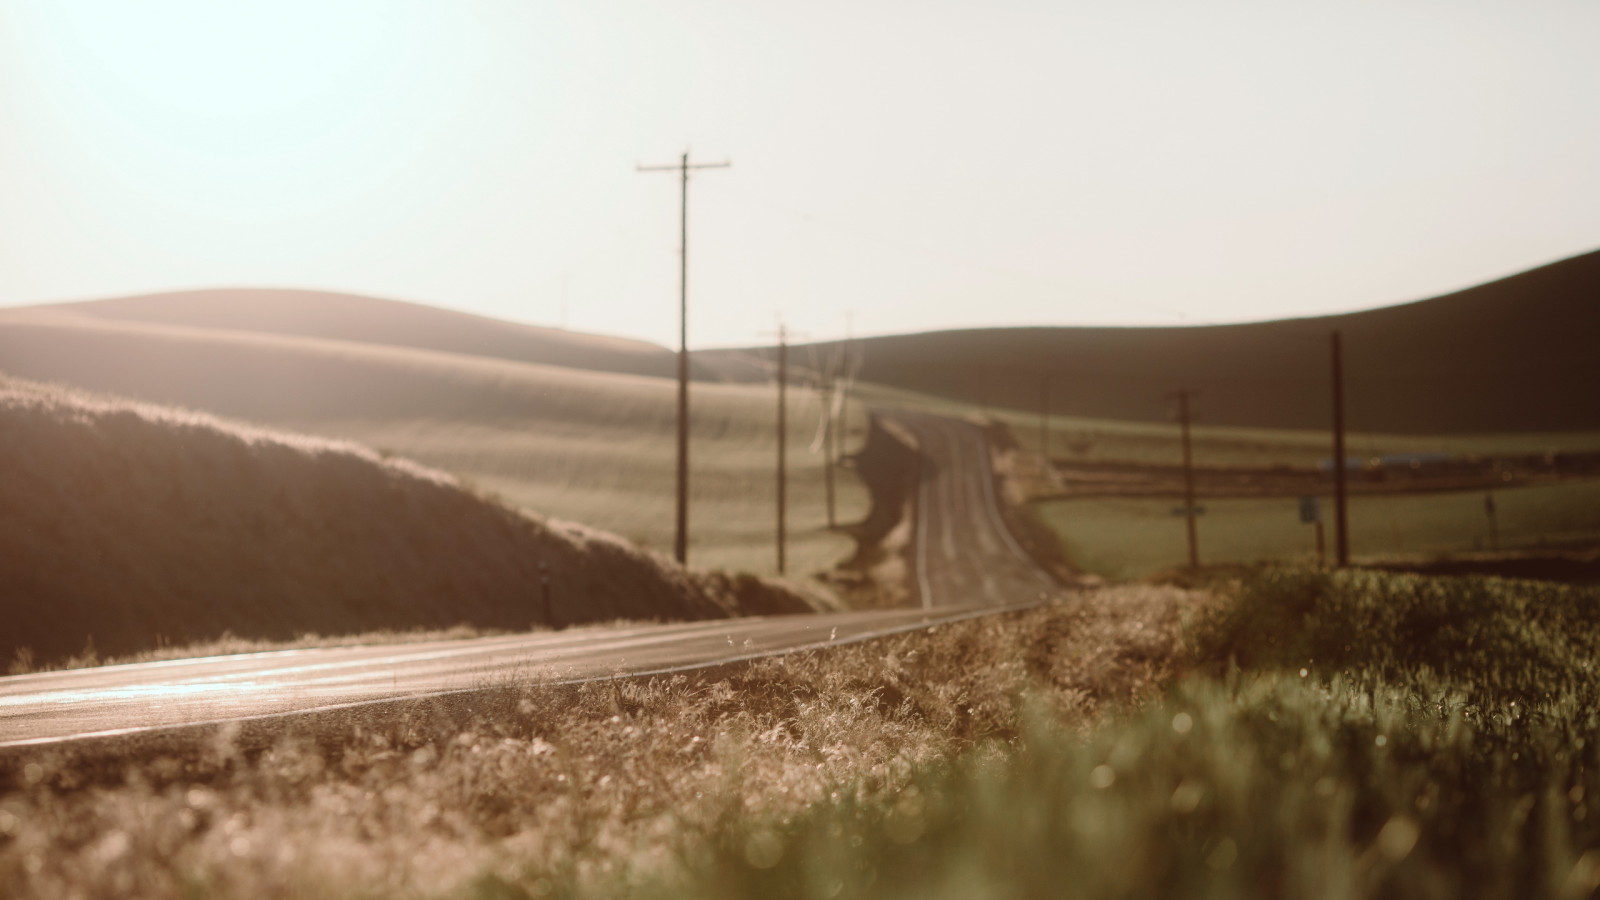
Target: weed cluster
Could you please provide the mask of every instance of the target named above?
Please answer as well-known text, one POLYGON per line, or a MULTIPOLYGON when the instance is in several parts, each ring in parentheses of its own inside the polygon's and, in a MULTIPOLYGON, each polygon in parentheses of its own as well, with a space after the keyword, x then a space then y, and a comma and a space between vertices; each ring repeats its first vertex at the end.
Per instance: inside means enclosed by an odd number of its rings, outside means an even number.
POLYGON ((868 897, 1593 897, 1600 888, 1600 713, 1595 648, 1600 646, 1600 593, 1537 583, 1287 570, 1246 582, 1236 603, 1223 606, 1196 632, 1196 673, 1174 686, 1165 703, 1101 728, 1086 739, 1047 715, 1031 717, 1013 754, 967 756, 954 766, 926 770, 893 797, 868 804, 846 798, 814 807, 800 821, 779 826, 745 823, 719 834, 684 880, 661 885, 657 896, 868 897))
POLYGON ((1236 601, 1220 609, 1199 632, 1201 655, 1215 664, 1226 662, 1251 670, 1297 670, 1423 691, 1431 685, 1451 692, 1475 707, 1570 700, 1593 705, 1600 685, 1600 589, 1485 577, 1438 578, 1357 570, 1331 572, 1306 568, 1268 569, 1244 581, 1236 601))
POLYGON ((925 772, 970 753, 995 756, 1023 734, 1027 689, 1050 684, 1049 716, 1087 728, 1107 709, 1150 695, 1169 675, 1179 647, 1179 613, 1195 599, 1177 590, 1133 589, 1098 602, 966 622, 834 651, 793 656, 692 676, 563 687, 500 685, 461 705, 418 702, 394 716, 296 729, 261 749, 223 733, 193 745, 99 762, 40 756, 12 761, 14 789, 0 796, 0 894, 9 897, 187 896, 414 897, 441 896, 621 896, 681 877, 711 848, 756 822, 782 833, 820 804, 890 804, 925 772))
POLYGON ((130 764, 104 783, 82 783, 84 769, 42 759, 24 765, 21 786, 0 798, 0 890, 9 896, 214 895, 729 898, 1238 897, 1594 897, 1600 894, 1599 591, 1526 582, 1284 570, 1247 579, 1225 603, 1170 589, 1106 589, 1079 605, 976 621, 856 647, 662 681, 548 689, 507 686, 473 701, 471 710, 424 704, 370 725, 293 734, 259 753, 225 741, 130 764))

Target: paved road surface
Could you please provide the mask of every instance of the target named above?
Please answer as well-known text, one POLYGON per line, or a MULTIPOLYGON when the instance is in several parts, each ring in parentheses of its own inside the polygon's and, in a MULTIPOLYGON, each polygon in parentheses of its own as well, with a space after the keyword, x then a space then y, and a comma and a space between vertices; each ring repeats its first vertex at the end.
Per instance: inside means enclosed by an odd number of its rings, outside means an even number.
POLYGON ((926 462, 915 504, 914 543, 915 593, 922 607, 932 609, 955 605, 1014 603, 1024 598, 1055 594, 1060 587, 1024 552, 1002 522, 987 445, 981 430, 974 424, 929 414, 898 411, 882 414, 913 432, 926 462))
POLYGON ((755 618, 662 625, 587 628, 471 640, 362 647, 294 650, 108 667, 0 678, 0 748, 18 749, 77 738, 128 734, 172 727, 380 702, 396 698, 468 691, 514 678, 571 681, 622 674, 650 674, 835 643, 855 641, 1008 608, 1026 607, 1056 593, 1056 585, 1029 561, 999 521, 984 442, 975 426, 926 415, 894 412, 893 417, 916 434, 930 460, 916 505, 917 609, 755 618))

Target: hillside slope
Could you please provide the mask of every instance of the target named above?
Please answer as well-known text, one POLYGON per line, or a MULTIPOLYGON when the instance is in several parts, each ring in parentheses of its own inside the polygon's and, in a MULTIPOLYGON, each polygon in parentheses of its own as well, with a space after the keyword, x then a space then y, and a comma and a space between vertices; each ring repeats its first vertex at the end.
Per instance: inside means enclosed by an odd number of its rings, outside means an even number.
POLYGON ((518 630, 539 622, 714 618, 747 612, 809 611, 814 603, 778 582, 689 570, 585 527, 530 516, 467 491, 449 475, 349 444, 243 427, 201 415, 8 380, 0 390, 0 510, 0 595, 6 626, 0 633, 3 659, 28 646, 41 662, 76 653, 90 641, 100 653, 118 654, 232 634, 245 638, 284 639, 308 632, 335 634, 381 629, 441 628, 461 623, 518 630), (550 609, 544 608, 541 577, 550 580, 550 609))
POLYGON ((14 314, 50 313, 109 322, 145 323, 215 330, 289 335, 438 351, 607 372, 666 377, 676 375, 676 354, 649 342, 526 325, 407 302, 343 293, 307 290, 227 288, 164 293, 20 308, 14 314))
MULTIPOLYGON (((487 357, 303 336, 97 319, 45 308, 0 313, 0 373, 80 387, 378 447, 469 479, 524 508, 593 526, 656 549, 672 547, 676 395, 673 380, 527 363, 487 357)), ((771 386, 704 383, 695 386, 692 399, 691 563, 771 573, 775 392, 771 386)), ((810 445, 820 407, 813 392, 790 392, 790 561, 796 571, 823 570, 851 550, 850 538, 826 529, 822 458, 810 445)), ((864 511, 865 495, 846 477, 839 484, 840 516, 847 521, 864 511)))
POLYGON ((1404 305, 1337 316, 1226 326, 1157 328, 1023 328, 952 331, 865 339, 864 380, 971 402, 1033 410, 1039 407, 1041 373, 1050 373, 1050 409, 1055 413, 1116 420, 1163 421, 1169 415, 1165 397, 1180 387, 1201 392, 1196 408, 1207 423, 1278 428, 1325 428, 1330 420, 1329 332, 1344 333, 1348 425, 1355 430, 1406 434, 1592 430, 1600 425, 1600 255, 1597 251, 1456 293, 1404 305))

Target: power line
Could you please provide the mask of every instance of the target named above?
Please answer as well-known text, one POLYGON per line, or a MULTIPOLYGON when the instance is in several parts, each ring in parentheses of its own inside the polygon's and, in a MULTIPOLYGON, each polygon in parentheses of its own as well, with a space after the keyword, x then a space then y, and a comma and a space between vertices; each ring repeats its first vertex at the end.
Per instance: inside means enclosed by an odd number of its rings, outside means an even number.
POLYGON ((731 167, 731 162, 690 164, 689 153, 685 150, 678 164, 665 166, 636 166, 636 170, 642 172, 675 171, 681 174, 680 224, 681 228, 680 261, 680 325, 679 332, 677 430, 677 499, 674 549, 676 560, 681 564, 687 564, 688 449, 689 410, 688 405, 689 364, 687 342, 687 266, 688 252, 687 209, 689 174, 691 170, 731 167))
POLYGON ((1190 401, 1195 392, 1187 390, 1175 391, 1181 430, 1184 488, 1184 506, 1182 512, 1185 517, 1190 570, 1198 570, 1199 564, 1196 518, 1200 511, 1196 504, 1194 475, 1190 429, 1191 422, 1190 401))
POLYGON ((776 557, 778 574, 784 574, 786 567, 786 508, 787 504, 786 471, 787 426, 786 395, 788 376, 788 329, 780 319, 777 332, 777 420, 776 435, 777 439, 776 512, 776 557))
POLYGON ((1349 542, 1347 510, 1347 469, 1344 412, 1344 394, 1341 332, 1334 330, 1331 336, 1333 437, 1333 465, 1335 489, 1336 566, 1341 568, 1349 566, 1349 542))
POLYGON ((785 574, 786 538, 786 454, 787 432, 786 397, 787 369, 787 336, 785 326, 780 323, 778 337, 778 401, 777 424, 777 570, 779 575, 785 574))

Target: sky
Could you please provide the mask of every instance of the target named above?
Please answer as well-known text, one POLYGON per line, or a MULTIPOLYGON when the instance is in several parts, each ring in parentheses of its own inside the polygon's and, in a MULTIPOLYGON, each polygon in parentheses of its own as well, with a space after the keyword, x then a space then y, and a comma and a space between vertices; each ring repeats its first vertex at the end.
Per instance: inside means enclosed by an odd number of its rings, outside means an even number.
POLYGON ((1590 0, 1353 0, 1229 2, 1202 0, 812 0, 806 3, 614 0, 6 0, 0 7, 0 306, 204 287, 305 287, 406 299, 511 320, 677 343, 679 184, 675 174, 637 171, 638 165, 731 161, 731 167, 695 173, 689 188, 690 346, 768 344, 780 318, 803 339, 998 325, 1175 325, 1261 320, 1376 307, 1436 295, 1600 247, 1600 4, 1590 0))

